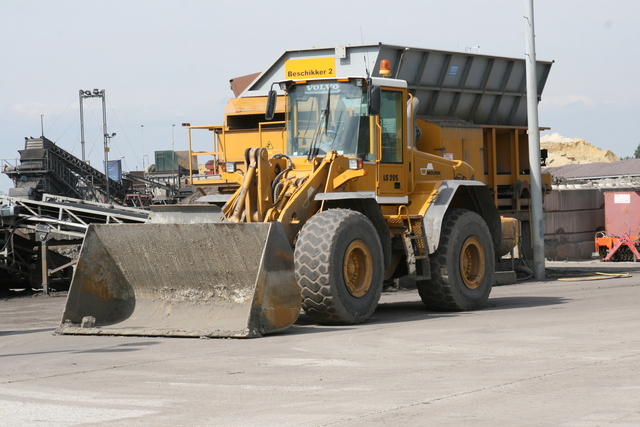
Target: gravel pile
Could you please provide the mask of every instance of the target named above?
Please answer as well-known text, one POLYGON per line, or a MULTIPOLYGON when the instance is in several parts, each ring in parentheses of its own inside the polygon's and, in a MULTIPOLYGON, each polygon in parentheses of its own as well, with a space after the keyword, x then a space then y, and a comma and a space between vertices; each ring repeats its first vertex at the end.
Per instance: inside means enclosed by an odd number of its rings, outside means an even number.
POLYGON ((596 188, 640 188, 640 159, 634 159, 620 160, 611 150, 603 150, 588 143, 584 140, 579 138, 567 138, 556 133, 541 137, 541 148, 548 149, 547 167, 543 167, 543 173, 550 173, 552 177, 552 183, 561 188, 573 188, 577 187, 596 188))

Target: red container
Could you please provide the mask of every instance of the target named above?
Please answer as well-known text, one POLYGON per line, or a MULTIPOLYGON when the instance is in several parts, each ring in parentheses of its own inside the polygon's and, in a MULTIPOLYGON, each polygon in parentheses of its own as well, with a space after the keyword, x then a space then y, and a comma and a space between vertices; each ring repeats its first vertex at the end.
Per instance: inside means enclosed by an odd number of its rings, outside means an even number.
POLYGON ((620 236, 625 233, 630 236, 640 236, 640 191, 621 191, 617 192, 604 192, 605 208, 605 230, 607 235, 612 236, 620 236))

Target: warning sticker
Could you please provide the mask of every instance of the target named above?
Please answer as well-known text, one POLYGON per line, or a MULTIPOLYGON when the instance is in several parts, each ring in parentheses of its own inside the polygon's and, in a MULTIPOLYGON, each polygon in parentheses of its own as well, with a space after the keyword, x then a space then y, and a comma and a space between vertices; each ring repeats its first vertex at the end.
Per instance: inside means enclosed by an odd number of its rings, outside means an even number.
POLYGON ((630 199, 630 194, 628 193, 617 193, 615 194, 614 195, 614 203, 618 204, 628 204, 631 202, 630 199))

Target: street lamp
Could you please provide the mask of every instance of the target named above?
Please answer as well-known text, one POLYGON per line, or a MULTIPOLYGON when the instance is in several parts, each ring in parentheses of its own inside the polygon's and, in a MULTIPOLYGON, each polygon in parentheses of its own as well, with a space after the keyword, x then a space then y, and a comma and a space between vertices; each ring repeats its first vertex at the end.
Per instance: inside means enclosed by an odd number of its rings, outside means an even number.
POLYGON ((172 151, 174 151, 174 136, 175 124, 172 124, 172 151))

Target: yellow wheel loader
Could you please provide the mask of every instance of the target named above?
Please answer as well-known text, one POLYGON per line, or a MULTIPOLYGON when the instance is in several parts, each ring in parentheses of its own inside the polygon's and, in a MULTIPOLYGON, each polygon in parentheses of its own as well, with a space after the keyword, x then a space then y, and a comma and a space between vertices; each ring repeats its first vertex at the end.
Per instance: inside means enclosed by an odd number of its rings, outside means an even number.
MULTIPOLYGON (((516 220, 500 217, 489 188, 474 178, 474 170, 467 163, 420 151, 416 148, 415 114, 417 101, 409 94, 404 80, 372 77, 349 77, 305 80, 285 80, 276 84, 286 96, 286 152, 269 156, 266 148, 246 149, 243 172, 230 162, 223 177, 240 185, 224 206, 164 207, 154 210, 149 224, 92 226, 88 229, 58 333, 169 336, 254 337, 283 330, 296 322, 301 307, 312 321, 322 324, 356 324, 370 318, 378 303, 385 280, 407 275, 414 276, 423 303, 434 310, 473 310, 481 308, 488 299, 494 279, 495 260, 510 251, 515 244, 514 233, 516 220)), ((270 90, 266 111, 267 119, 273 116, 277 91, 270 90)))

